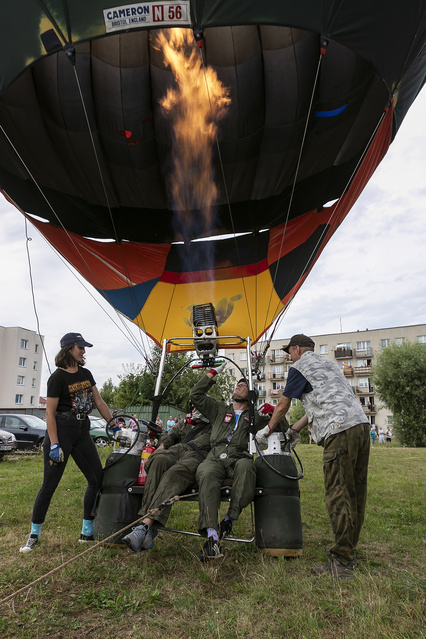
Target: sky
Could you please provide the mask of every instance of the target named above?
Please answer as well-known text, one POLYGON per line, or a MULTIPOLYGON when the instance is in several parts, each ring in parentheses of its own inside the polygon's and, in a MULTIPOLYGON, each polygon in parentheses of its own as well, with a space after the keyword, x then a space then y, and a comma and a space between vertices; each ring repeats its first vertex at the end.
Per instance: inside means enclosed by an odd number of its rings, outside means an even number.
MULTIPOLYGON (((426 322, 426 226, 425 222, 426 196, 426 91, 425 87, 412 106, 386 156, 346 219, 328 244, 282 320, 274 338, 287 338, 296 332, 313 335, 418 324, 426 322)), ((0 195, 0 290, 1 294, 0 325, 37 329, 30 282, 27 246, 29 250, 36 308, 41 334, 45 336, 45 346, 52 373, 61 335, 70 332, 79 332, 95 346, 87 351, 87 366, 92 372, 99 388, 110 377, 116 385, 125 365, 132 363, 139 364, 143 360, 134 342, 149 349, 149 343, 136 326, 118 316, 87 283, 84 287, 31 224, 27 224, 30 241, 26 241, 24 217, 0 195)), ((45 395, 46 382, 49 375, 47 364, 43 362, 41 395, 45 395)))

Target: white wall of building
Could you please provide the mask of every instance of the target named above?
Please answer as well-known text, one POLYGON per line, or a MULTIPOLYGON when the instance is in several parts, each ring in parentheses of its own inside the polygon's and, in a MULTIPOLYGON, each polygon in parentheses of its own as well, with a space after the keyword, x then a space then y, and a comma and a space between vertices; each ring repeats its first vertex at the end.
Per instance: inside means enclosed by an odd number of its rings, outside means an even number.
POLYGON ((0 409, 21 409, 38 408, 39 402, 43 356, 42 347, 42 342, 39 335, 35 332, 21 327, 0 327, 0 409))

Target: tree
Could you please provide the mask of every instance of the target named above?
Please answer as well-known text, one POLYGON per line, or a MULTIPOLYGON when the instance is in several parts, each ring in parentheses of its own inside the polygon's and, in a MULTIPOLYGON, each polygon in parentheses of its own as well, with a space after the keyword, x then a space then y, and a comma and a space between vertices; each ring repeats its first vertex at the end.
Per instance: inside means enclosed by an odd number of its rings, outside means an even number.
POLYGON ((108 379, 103 385, 100 390, 100 394, 102 398, 109 407, 114 406, 116 388, 113 383, 111 378, 108 379))
MULTIPOLYGON (((299 400, 297 400, 296 404, 291 406, 289 413, 289 423, 292 425, 300 419, 305 415, 305 411, 302 402, 299 400)), ((307 428, 305 428, 300 431, 301 439, 301 443, 309 443, 309 433, 307 428)))
MULTIPOLYGON (((101 389, 102 398, 111 406, 123 409, 127 406, 150 404, 155 392, 157 377, 161 356, 161 348, 156 345, 152 348, 150 361, 144 365, 129 364, 123 365, 124 373, 118 376, 120 381, 116 388, 109 379, 101 389)), ((190 365, 184 366, 194 358, 194 353, 170 353, 166 355, 161 385, 160 393, 164 393, 169 383, 170 383, 162 403, 173 405, 185 411, 189 411, 189 399, 190 391, 202 374, 200 370, 192 369, 190 365)), ((216 399, 229 402, 235 383, 235 379, 229 372, 225 371, 216 377, 216 382, 209 394, 216 399)))
POLYGON ((399 442, 405 445, 417 447, 426 447, 426 345, 419 343, 407 342, 401 345, 393 344, 381 352, 378 358, 373 375, 373 382, 379 396, 393 414, 393 427, 399 442))

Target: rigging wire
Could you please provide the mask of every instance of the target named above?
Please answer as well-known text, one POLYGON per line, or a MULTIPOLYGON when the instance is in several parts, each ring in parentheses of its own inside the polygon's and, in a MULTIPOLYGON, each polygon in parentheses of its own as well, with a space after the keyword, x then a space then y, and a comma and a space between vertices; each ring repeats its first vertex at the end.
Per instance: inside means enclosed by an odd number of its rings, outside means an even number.
MULTIPOLYGON (((108 209, 113 232, 118 249, 124 273, 127 279, 129 292, 134 311, 135 316, 139 316, 146 334, 143 317, 139 310, 135 293, 130 275, 118 235, 105 182, 91 127, 83 94, 76 66, 76 64, 72 64, 75 78, 80 98, 84 113, 94 155, 105 199, 106 205, 108 209)), ((142 337, 141 328, 138 324, 142 344, 142 337)))
MULTIPOLYGON (((1 124, 0 126, 0 130, 3 134, 28 174, 37 189, 62 228, 70 242, 74 247, 81 259, 88 269, 90 269, 86 261, 74 239, 64 226, 62 222, 48 199, 32 173, 10 138, 1 124)), ((10 197, 9 200, 26 218, 27 216, 25 213, 10 197)), ((150 361, 146 353, 145 352, 144 357, 148 367, 150 361)), ((114 309, 117 315, 124 324, 124 322, 119 312, 115 309, 114 309)), ((56 253, 59 257, 60 253, 55 250, 56 253)), ((86 290, 93 296, 85 286, 86 290)), ((64 261, 61 255, 60 260, 64 261)), ((143 351, 145 347, 142 343, 143 351)), ((97 300, 98 305, 102 307, 97 300)), ((67 266, 69 268, 68 263, 67 266)))
POLYGON ((33 308, 36 320, 37 328, 37 332, 41 342, 44 356, 50 375, 52 374, 44 343, 44 340, 41 334, 40 327, 40 323, 37 309, 32 272, 31 260, 29 248, 29 242, 33 239, 28 236, 27 219, 25 216, 24 221, 26 241, 26 249, 28 265, 30 283, 30 287, 32 296, 33 308))

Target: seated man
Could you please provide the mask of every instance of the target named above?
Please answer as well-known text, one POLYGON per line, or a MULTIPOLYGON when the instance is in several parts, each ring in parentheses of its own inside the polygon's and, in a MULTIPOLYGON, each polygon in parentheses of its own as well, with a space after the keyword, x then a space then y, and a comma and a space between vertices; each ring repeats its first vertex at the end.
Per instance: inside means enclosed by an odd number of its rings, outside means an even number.
MULTIPOLYGON (((227 405, 208 396, 207 393, 214 383, 214 376, 224 368, 220 367, 216 370, 212 369, 195 385, 191 392, 191 401, 209 420, 212 425, 211 449, 206 458, 198 467, 196 474, 196 480, 199 486, 199 507, 200 511, 198 528, 201 535, 208 536, 199 557, 202 562, 223 556, 219 540, 231 533, 233 525, 242 511, 254 498, 256 482, 256 474, 251 455, 248 451, 249 433, 248 388, 245 379, 239 380, 233 394, 232 403, 227 405), (233 479, 230 505, 226 517, 218 525, 218 514, 221 496, 221 486, 225 478, 233 479)), ((269 421, 269 415, 263 415, 255 411, 255 430, 262 429, 269 421)))
MULTIPOLYGON (((147 476, 141 508, 138 513, 142 515, 157 507, 163 502, 175 496, 183 493, 195 480, 195 473, 199 463, 203 461, 210 448, 211 424, 194 408, 191 415, 188 415, 168 432, 161 435, 158 448, 148 459, 145 465, 147 476)), ((157 534, 157 526, 165 526, 172 506, 167 506, 144 518, 141 525, 136 526, 130 533, 123 537, 123 541, 135 552, 152 548, 154 544, 153 540, 157 534)))

